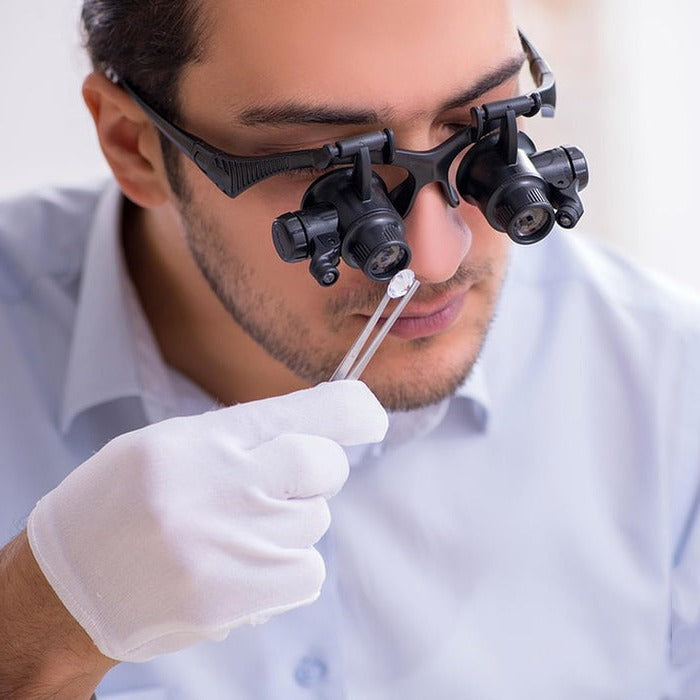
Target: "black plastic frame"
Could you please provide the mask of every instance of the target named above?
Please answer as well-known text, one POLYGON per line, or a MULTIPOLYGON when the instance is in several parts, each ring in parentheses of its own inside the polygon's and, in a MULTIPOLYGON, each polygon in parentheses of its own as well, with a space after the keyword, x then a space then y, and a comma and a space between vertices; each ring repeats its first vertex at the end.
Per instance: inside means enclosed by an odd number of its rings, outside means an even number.
POLYGON ((305 168, 324 169, 343 164, 352 165, 359 147, 368 146, 373 164, 391 164, 404 168, 408 174, 407 179, 390 192, 391 201, 401 216, 405 216, 411 208, 419 190, 427 184, 438 181, 448 202, 454 207, 459 204, 459 196, 447 179, 449 168, 454 159, 461 151, 498 127, 508 111, 517 116, 531 117, 540 112, 547 117, 553 117, 556 105, 556 87, 552 71, 523 33, 518 33, 537 89, 533 92, 506 100, 487 103, 472 110, 472 123, 435 148, 427 151, 396 150, 391 129, 369 133, 328 144, 316 149, 291 151, 265 156, 239 156, 220 150, 167 120, 148 104, 129 83, 110 71, 106 74, 116 84, 120 85, 144 111, 157 129, 194 162, 213 183, 229 197, 234 198, 255 184, 280 173, 305 168))

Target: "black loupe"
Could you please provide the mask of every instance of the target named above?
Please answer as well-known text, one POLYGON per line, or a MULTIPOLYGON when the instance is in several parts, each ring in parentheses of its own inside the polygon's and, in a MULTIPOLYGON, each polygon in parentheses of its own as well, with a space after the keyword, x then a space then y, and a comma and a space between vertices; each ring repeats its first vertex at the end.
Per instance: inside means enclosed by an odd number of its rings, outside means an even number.
POLYGON ((548 197, 547 185, 523 149, 518 149, 515 162, 510 164, 506 162, 498 146, 498 136, 494 135, 477 143, 467 152, 459 166, 456 178, 457 189, 465 200, 479 207, 493 229, 507 233, 512 240, 521 244, 535 243, 545 237, 551 230, 555 222, 555 213, 548 197))
POLYGON ((411 252, 405 240, 403 220, 389 200, 386 185, 380 177, 368 169, 365 181, 358 188, 358 177, 351 167, 332 171, 314 181, 303 197, 301 210, 279 216, 273 224, 273 239, 277 252, 283 260, 292 262, 311 257, 310 271, 320 284, 327 286, 337 279, 337 267, 341 257, 349 266, 361 269, 366 276, 375 281, 387 281, 410 264, 411 252))

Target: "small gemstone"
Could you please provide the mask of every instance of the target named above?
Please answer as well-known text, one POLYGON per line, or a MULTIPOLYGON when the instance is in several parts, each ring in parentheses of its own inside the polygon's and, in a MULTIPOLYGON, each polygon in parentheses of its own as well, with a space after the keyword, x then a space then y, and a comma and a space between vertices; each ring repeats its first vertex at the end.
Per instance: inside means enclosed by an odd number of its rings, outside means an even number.
POLYGON ((409 269, 405 269, 398 272, 390 281, 388 285, 387 292, 390 298, 399 298, 405 296, 413 284, 415 279, 415 275, 413 271, 409 269))

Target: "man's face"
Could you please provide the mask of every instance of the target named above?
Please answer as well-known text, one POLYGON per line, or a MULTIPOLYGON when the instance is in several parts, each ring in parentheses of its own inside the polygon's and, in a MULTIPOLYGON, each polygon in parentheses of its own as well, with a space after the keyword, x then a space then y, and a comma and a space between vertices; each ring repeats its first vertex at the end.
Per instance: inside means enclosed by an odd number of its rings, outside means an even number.
MULTIPOLYGON (((317 147, 353 134, 391 127, 398 147, 424 151, 447 139, 458 126, 469 124, 469 107, 515 94, 518 78, 510 78, 468 103, 455 104, 456 100, 522 54, 506 1, 332 0, 325 2, 293 2, 282 0, 254 3, 204 1, 203 8, 211 27, 204 60, 187 68, 180 84, 182 126, 220 148, 243 156, 317 147)), ((289 264, 280 260, 271 241, 270 224, 277 215, 298 209, 305 190, 317 174, 300 173, 279 176, 258 184, 233 200, 220 193, 188 160, 180 168, 187 194, 179 206, 192 253, 234 320, 260 345, 259 357, 247 358, 253 370, 274 358, 311 384, 328 379, 383 295, 385 285, 371 282, 360 271, 341 264, 339 282, 324 289, 308 273, 308 263, 289 264)), ((502 282, 510 239, 492 230, 476 207, 464 203, 451 209, 435 183, 422 190, 404 224, 413 255, 411 266, 423 286, 362 376, 388 408, 407 408, 431 403, 452 392, 467 374, 482 344, 502 282)))

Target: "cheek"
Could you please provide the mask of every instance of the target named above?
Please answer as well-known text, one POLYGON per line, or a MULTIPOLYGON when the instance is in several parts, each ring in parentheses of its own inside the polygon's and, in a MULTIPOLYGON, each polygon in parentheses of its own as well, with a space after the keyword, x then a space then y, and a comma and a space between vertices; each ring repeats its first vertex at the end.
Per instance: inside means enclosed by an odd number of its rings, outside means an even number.
POLYGON ((223 194, 199 173, 195 171, 192 192, 195 203, 194 209, 207 219, 206 226, 210 236, 216 237, 215 248, 224 253, 224 257, 230 257, 240 261, 253 271, 263 272, 268 277, 287 276, 292 265, 284 264, 277 254, 272 241, 271 226, 273 219, 281 213, 279 200, 262 197, 261 184, 232 199, 223 194))
POLYGON ((496 230, 491 227, 485 217, 477 207, 463 202, 458 210, 472 233, 472 257, 481 260, 489 259, 495 264, 506 259, 511 245, 511 240, 506 234, 496 230))
MULTIPOLYGON (((295 263, 284 262, 279 256, 274 246, 271 232, 272 221, 281 214, 298 208, 301 196, 294 189, 301 189, 302 195, 305 188, 283 187, 273 181, 261 183, 233 199, 227 197, 207 181, 192 188, 193 195, 197 201, 196 209, 209 219, 206 226, 209 235, 216 238, 209 245, 210 251, 219 251, 220 260, 235 260, 245 271, 246 282, 253 289, 264 289, 267 296, 276 300, 283 309, 290 313, 311 317, 320 315, 330 291, 321 287, 309 273, 309 261, 305 260, 295 263)), ((226 275, 227 270, 223 268, 222 273, 226 275)), ((340 281, 333 289, 341 286, 340 281)))

